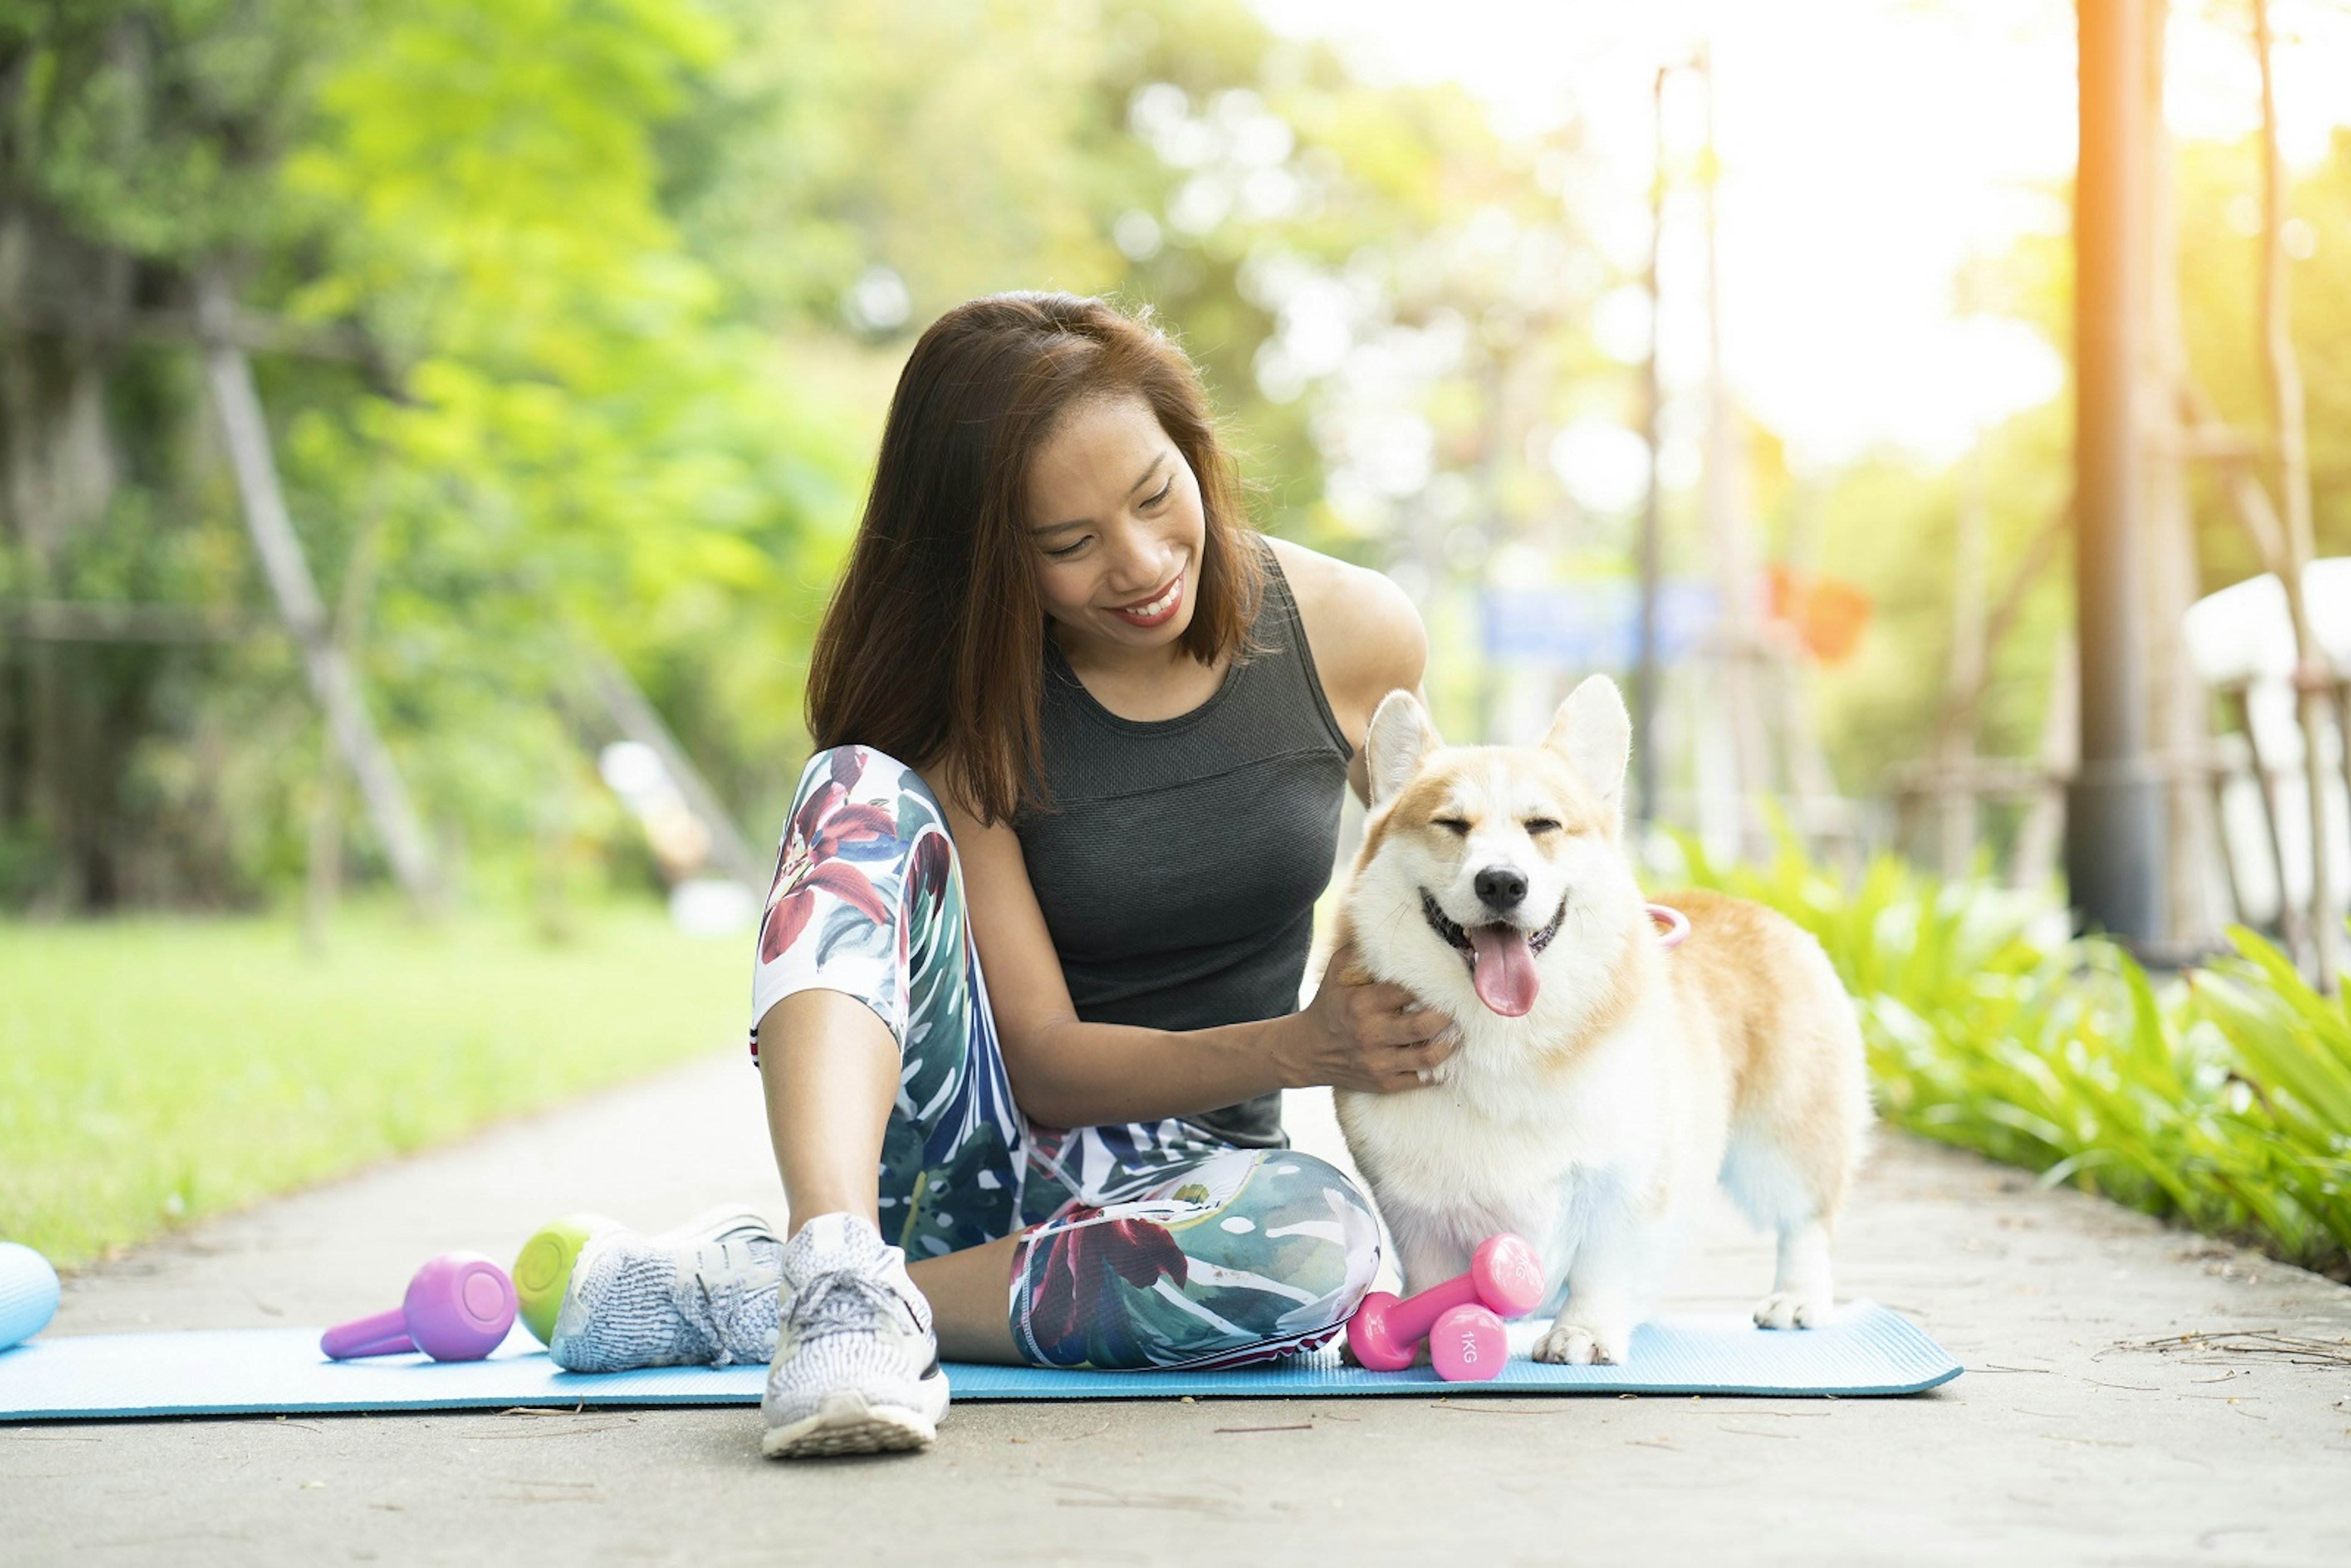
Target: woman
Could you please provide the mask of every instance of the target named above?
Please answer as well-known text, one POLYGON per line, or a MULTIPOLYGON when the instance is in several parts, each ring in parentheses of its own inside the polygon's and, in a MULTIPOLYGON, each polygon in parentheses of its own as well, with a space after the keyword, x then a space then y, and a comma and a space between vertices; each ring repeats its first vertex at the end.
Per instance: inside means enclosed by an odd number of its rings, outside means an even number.
POLYGON ((974 300, 937 320, 916 345, 896 388, 861 531, 819 636, 807 699, 817 751, 799 781, 760 936, 752 1037, 794 1230, 786 1243, 738 1213, 661 1239, 606 1228, 567 1243, 552 1352, 578 1371, 770 1355, 764 1451, 786 1456, 927 1446, 948 1396, 938 1358, 1068 1366, 1230 1365, 1326 1342, 1370 1283, 1379 1255, 1371 1209, 1336 1169, 1284 1146, 1279 1091, 1320 1084, 1403 1092, 1451 1050, 1444 1019, 1387 985, 1328 984, 1298 1010, 1314 904, 1332 862, 1343 787, 1365 793, 1362 739, 1381 696, 1419 685, 1426 643, 1414 608, 1386 579, 1249 531, 1193 367, 1156 329, 1092 298, 1023 293, 974 300))

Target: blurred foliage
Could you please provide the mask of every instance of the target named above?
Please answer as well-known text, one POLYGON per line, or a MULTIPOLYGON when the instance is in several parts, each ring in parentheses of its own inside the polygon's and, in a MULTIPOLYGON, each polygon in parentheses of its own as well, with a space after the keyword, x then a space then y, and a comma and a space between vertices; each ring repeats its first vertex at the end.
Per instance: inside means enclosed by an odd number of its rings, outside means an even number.
MULTIPOLYGON (((1496 420, 1507 368, 1574 354, 1578 298, 1607 280, 1566 225, 1559 163, 1499 139, 1458 89, 1366 89, 1327 49, 1275 39, 1239 0, 829 6, 804 0, 120 0, 68 7, 0 2, 0 598, 239 608, 266 628, 274 618, 192 363, 192 277, 217 267, 285 351, 256 355, 296 525, 408 783, 474 891, 547 881, 549 857, 645 875, 648 862, 591 779, 584 745, 610 736, 576 685, 584 648, 601 644, 629 668, 757 839, 778 812, 793 772, 807 642, 853 519, 896 362, 925 321, 969 295, 1019 286, 1112 292, 1157 311, 1205 366, 1274 527, 1364 559, 1384 559, 1397 509, 1446 471, 1529 528, 1550 497, 1508 483, 1541 397, 1496 420), (1344 514, 1323 500, 1350 479, 1364 504, 1344 514)), ((266 632, 213 643, 0 641, 0 904, 250 903, 298 875, 322 774, 318 726, 290 644, 266 632)), ((352 823, 362 872, 377 870, 364 822, 352 823)))
MULTIPOLYGON (((1996 594, 2019 565, 2041 523, 2069 500, 2072 392, 1988 430, 1972 461, 1976 475, 1891 454, 1835 475, 1823 486, 1784 491, 1770 519, 1781 540, 1795 539, 1871 590, 1879 609, 1859 658, 1815 678, 1823 730, 1840 782, 1851 794, 1875 793, 1891 766, 1928 750, 1949 664, 1958 514, 1964 485, 1980 485, 1991 534, 1991 590, 1996 594)), ((2189 371, 2227 425, 2266 442, 2270 422, 2259 331, 2261 162, 2257 139, 2235 143, 2181 143, 2172 174, 2178 239, 2176 267, 2189 371)), ((2351 554, 2351 383, 2331 371, 2351 356, 2351 131, 2337 130, 2325 161, 2291 183, 2289 321, 2304 379, 2317 554, 2351 554)), ((2071 547, 2059 549, 2035 581, 2015 628, 1998 649, 1978 740, 1985 755, 2035 756, 2057 650, 2072 626, 2071 547)), ((2025 235, 2004 253, 1979 257, 1955 284, 1970 308, 2030 323, 2069 363, 2073 349, 2071 238, 2063 232, 2025 235)), ((2211 465, 2190 465, 2188 485, 2204 592, 2260 574, 2263 568, 2211 465)))
MULTIPOLYGON (((2259 330, 2261 168, 2258 141, 2183 146, 2178 172, 2184 327, 2191 371, 2227 424, 2255 433, 2270 427, 2259 330)), ((2351 361, 2351 129, 2336 129, 2325 163, 2292 183, 2285 240, 2289 258, 2288 310, 2304 384, 2314 531, 2320 557, 2351 553, 2351 387, 2333 369, 2351 361)), ((2197 477, 2199 550, 2208 590, 2260 573, 2258 554, 2220 492, 2217 475, 2208 469, 2197 477)))
MULTIPOLYGON (((1477 737, 1541 694, 1540 680, 1499 681, 1479 649, 1480 587, 1625 576, 1635 508, 1561 483, 1591 435, 1621 459, 1643 397, 1621 329, 1603 353, 1589 323, 1640 317, 1623 260, 1592 239, 1578 206, 1590 168, 1577 126, 1510 141, 1460 89, 1364 84, 1330 47, 1274 36, 1243 0, 882 0, 858 7, 762 0, 0 0, 0 609, 40 600, 233 609, 261 634, 188 643, 37 641, 0 631, 0 908, 255 904, 299 878, 325 775, 317 716, 255 564, 190 350, 191 278, 217 267, 279 350, 256 355, 296 524, 411 789, 472 891, 652 879, 652 862, 588 765, 610 726, 577 689, 583 649, 601 645, 632 674, 757 841, 778 816, 799 752, 806 645, 855 517, 885 401, 912 333, 970 295, 1027 286, 1108 293, 1155 309, 1204 367, 1271 528, 1390 571, 1421 606, 1433 637, 1430 696, 1447 734, 1477 737)), ((1928 744, 1949 663, 1955 521, 1970 488, 1983 497, 1996 591, 2065 497, 2070 410, 2063 399, 2001 423, 1959 467, 1887 453, 1827 474, 1791 474, 1770 430, 1748 428, 1749 501, 1778 559, 1858 582, 1876 606, 1856 657, 1808 682, 1838 785, 1862 797, 1928 744)), ((2231 423, 2261 430, 2252 144, 2183 148, 2178 176, 2182 293, 2194 371, 2231 423)), ((2321 550, 2351 549, 2351 391, 2323 371, 2351 353, 2351 141, 2297 184, 2294 321, 2307 375, 2321 550)), ((1995 654, 1978 746, 2000 756, 2034 751, 2072 595, 2060 549, 1995 654)), ((2044 234, 1973 265, 1957 285, 1970 309, 2027 319, 2070 351, 2068 243, 2044 234)), ((2207 476, 2192 490, 2208 587, 2247 575, 2252 556, 2207 476)), ((1696 486, 1667 492, 1668 572, 1707 575, 1696 486)), ((367 824, 343 808, 361 875, 380 873, 367 824)))
POLYGON ((1690 881, 1761 901, 1818 937, 1859 1007, 1879 1115, 1895 1124, 2211 1233, 2246 1240, 2303 1267, 2351 1279, 2351 1009, 2315 993, 2284 956, 2254 932, 2232 931, 2232 954, 2159 985, 2112 942, 2066 937, 2066 913, 2041 898, 1986 884, 1938 881, 1885 856, 1847 882, 1785 846, 1772 863, 1734 868, 1710 864, 1694 841, 1681 841, 1690 881))

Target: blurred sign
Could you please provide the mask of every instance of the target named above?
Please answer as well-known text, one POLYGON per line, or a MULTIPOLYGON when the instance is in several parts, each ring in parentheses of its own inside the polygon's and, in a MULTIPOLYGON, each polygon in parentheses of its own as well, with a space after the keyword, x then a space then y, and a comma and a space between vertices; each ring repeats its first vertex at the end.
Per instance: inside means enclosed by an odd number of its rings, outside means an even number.
MULTIPOLYGON (((1573 670, 1631 670, 1638 661, 1640 604, 1639 585, 1632 580, 1611 579, 1539 587, 1489 589, 1484 595, 1485 649, 1489 659, 1555 665, 1573 670)), ((1660 585, 1656 634, 1657 657, 1668 663, 1687 655, 1717 619, 1719 601, 1713 584, 1695 580, 1672 580, 1660 585)))

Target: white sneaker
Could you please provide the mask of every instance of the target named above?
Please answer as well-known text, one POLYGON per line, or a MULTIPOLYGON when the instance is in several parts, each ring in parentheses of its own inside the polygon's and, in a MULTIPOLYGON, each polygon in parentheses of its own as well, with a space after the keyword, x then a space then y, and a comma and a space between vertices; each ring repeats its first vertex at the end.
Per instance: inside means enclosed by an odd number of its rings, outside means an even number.
POLYGON ((598 1373, 684 1364, 719 1365, 766 1359, 773 1352, 780 1243, 762 1216, 747 1208, 730 1205, 709 1211, 674 1228, 650 1237, 607 1221, 584 1237, 562 1282, 560 1301, 548 1341, 551 1359, 569 1372, 598 1373))
POLYGON ((809 1457, 925 1448, 949 1403, 949 1383, 939 1362, 929 1304, 909 1279, 902 1250, 886 1245, 872 1227, 854 1215, 829 1214, 811 1218, 784 1248, 780 1327, 761 1408, 767 1424, 761 1452, 771 1458, 809 1457))

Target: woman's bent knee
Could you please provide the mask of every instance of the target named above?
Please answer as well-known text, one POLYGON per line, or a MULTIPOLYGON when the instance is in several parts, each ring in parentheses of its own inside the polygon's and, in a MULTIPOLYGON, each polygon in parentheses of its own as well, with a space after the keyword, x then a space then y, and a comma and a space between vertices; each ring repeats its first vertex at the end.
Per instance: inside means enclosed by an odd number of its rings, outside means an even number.
POLYGON ((791 816, 797 818, 804 803, 836 789, 877 804, 899 794, 912 799, 944 824, 944 812, 929 786, 913 767, 877 748, 852 743, 817 750, 805 766, 794 796, 791 816))
POLYGON ((1284 1333, 1342 1324, 1370 1289, 1382 1258, 1378 1220, 1368 1197, 1339 1168, 1316 1156, 1288 1149, 1260 1154, 1260 1169, 1252 1185, 1260 1188, 1247 1216, 1275 1248, 1274 1256, 1295 1255, 1301 1275, 1318 1288, 1312 1301, 1302 1301, 1277 1325, 1284 1333))
POLYGON ((1073 1204, 1029 1233, 1019 1251, 1013 1281, 1012 1328, 1024 1354, 1040 1365, 1132 1368, 1238 1364, 1309 1350, 1332 1338, 1369 1289, 1381 1260, 1376 1220, 1363 1194, 1331 1164, 1293 1151, 1230 1151, 1207 1157, 1134 1198, 1097 1207, 1073 1204))
POLYGON ((914 975, 946 961, 960 977, 962 952, 941 934, 961 931, 953 846, 935 798, 915 773, 895 758, 869 747, 844 745, 815 753, 804 769, 784 830, 758 937, 754 1022, 785 995, 820 987, 864 998, 904 1046, 914 975))

